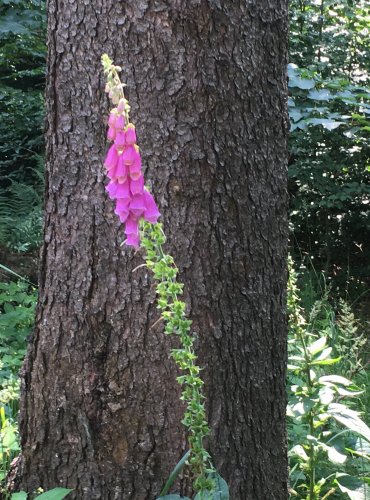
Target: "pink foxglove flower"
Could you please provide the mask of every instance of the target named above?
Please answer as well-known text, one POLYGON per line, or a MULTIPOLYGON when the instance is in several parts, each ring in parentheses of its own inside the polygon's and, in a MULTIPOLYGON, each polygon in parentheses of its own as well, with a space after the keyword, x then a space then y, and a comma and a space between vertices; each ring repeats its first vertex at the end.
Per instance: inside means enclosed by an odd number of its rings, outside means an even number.
POLYGON ((137 248, 140 242, 139 229, 139 222, 142 218, 151 223, 156 223, 160 215, 158 208, 153 197, 144 187, 144 178, 141 171, 142 163, 138 146, 135 126, 131 123, 126 124, 130 107, 124 97, 120 99, 114 98, 118 105, 111 111, 108 121, 107 139, 114 142, 108 150, 104 164, 110 181, 106 187, 109 197, 116 202, 115 213, 125 225, 126 244, 137 248))
POLYGON ((129 187, 129 182, 127 179, 126 182, 122 183, 123 184, 117 183, 116 194, 116 199, 127 200, 128 203, 131 200, 132 196, 129 187))
POLYGON ((135 127, 133 124, 129 123, 126 128, 125 132, 125 136, 126 144, 128 145, 132 145, 136 144, 136 132, 135 127))
POLYGON ((115 145, 112 145, 109 149, 104 164, 108 170, 109 170, 116 167, 118 160, 118 153, 116 148, 115 145))
POLYGON ((121 130, 120 131, 124 129, 125 125, 125 119, 123 115, 118 115, 115 122, 115 127, 117 131, 121 130))
POLYGON ((128 145, 124 150, 122 154, 125 163, 128 167, 134 164, 138 159, 139 154, 134 145, 128 145))
POLYGON ((109 117, 108 122, 109 127, 115 127, 115 125, 117 117, 116 110, 114 110, 116 109, 112 110, 109 117))
POLYGON ((132 194, 133 195, 142 194, 144 189, 144 178, 142 174, 138 179, 130 179, 130 190, 132 194))
POLYGON ((125 133, 122 131, 117 131, 115 137, 114 143, 118 152, 122 152, 124 150, 125 142, 125 133))
POLYGON ((138 219, 144 215, 146 207, 145 206, 144 195, 142 194, 137 194, 139 195, 134 195, 131 200, 129 206, 130 212, 134 217, 138 219))
POLYGON ((118 159, 118 160, 115 172, 115 176, 118 181, 118 183, 123 184, 126 180, 128 177, 128 169, 123 160, 122 154, 121 154, 118 159))
POLYGON ((107 139, 110 141, 114 141, 114 140, 116 136, 116 129, 112 126, 111 125, 108 129, 107 135, 107 139))
POLYGON ((115 213, 119 216, 120 220, 123 224, 127 219, 130 214, 129 207, 129 201, 121 199, 118 199, 116 205, 115 213))
POLYGON ((106 187, 106 191, 107 191, 109 196, 112 200, 116 199, 117 184, 114 182, 110 182, 106 187))
POLYGON ((160 215, 160 213, 153 197, 145 188, 144 192, 144 196, 145 210, 144 219, 149 222, 152 223, 156 223, 160 215))
POLYGON ((127 238, 126 243, 131 246, 138 247, 139 245, 139 233, 138 220, 130 216, 126 221, 125 229, 125 233, 127 238))
POLYGON ((118 104, 117 108, 117 112, 121 114, 123 114, 126 108, 126 103, 124 98, 121 98, 118 104))

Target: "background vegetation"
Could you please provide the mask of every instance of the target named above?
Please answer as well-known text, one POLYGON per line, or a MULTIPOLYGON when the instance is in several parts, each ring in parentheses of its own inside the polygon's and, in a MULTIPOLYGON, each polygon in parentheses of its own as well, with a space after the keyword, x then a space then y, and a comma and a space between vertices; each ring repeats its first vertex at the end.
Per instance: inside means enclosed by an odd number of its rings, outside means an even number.
MULTIPOLYGON (((370 67, 370 6, 366 0, 290 0, 290 22, 289 109, 291 121, 289 179, 292 263, 289 284, 290 342, 289 346, 288 407, 289 451, 291 471, 291 497, 302 499, 349 498, 356 500, 370 498, 370 404, 369 325, 370 251, 369 247, 370 159, 370 84, 368 71, 370 67)), ((16 279, 6 268, 34 282, 37 278, 37 254, 41 239, 43 175, 43 95, 45 68, 45 4, 43 0, 0 0, 0 163, 0 305, 0 477, 5 492, 5 476, 19 451, 16 420, 19 388, 18 374, 32 327, 37 291, 28 281, 16 279)))

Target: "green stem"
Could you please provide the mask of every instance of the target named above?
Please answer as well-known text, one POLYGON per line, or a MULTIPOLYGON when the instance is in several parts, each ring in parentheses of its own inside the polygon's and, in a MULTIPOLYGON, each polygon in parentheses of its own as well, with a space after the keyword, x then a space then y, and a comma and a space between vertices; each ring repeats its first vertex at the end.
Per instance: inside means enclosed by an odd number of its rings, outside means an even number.
MULTIPOLYGON (((315 500, 314 485, 315 487, 315 452, 314 445, 310 442, 309 463, 309 500, 315 500)), ((310 371, 310 358, 301 328, 298 328, 298 334, 303 348, 305 361, 305 370, 309 395, 311 395, 313 386, 310 371)), ((314 436, 315 429, 312 409, 310 409, 307 416, 311 436, 314 436)))
POLYGON ((145 252, 144 257, 147 267, 152 270, 156 284, 157 298, 157 307, 161 312, 161 316, 165 325, 165 333, 169 335, 176 335, 180 342, 180 346, 171 350, 171 356, 181 371, 181 375, 176 378, 182 388, 181 398, 186 404, 186 409, 182 422, 188 432, 188 439, 190 450, 189 462, 194 476, 194 491, 203 491, 212 490, 213 482, 209 476, 214 470, 208 453, 205 448, 203 443, 209 432, 204 403, 205 398, 202 391, 203 382, 199 375, 201 369, 196 363, 197 358, 193 349, 194 338, 191 332, 191 322, 186 315, 186 304, 178 298, 182 293, 183 284, 179 283, 176 278, 178 271, 171 256, 164 253, 162 246, 166 240, 161 224, 152 224, 142 221, 141 232, 141 245, 145 252))

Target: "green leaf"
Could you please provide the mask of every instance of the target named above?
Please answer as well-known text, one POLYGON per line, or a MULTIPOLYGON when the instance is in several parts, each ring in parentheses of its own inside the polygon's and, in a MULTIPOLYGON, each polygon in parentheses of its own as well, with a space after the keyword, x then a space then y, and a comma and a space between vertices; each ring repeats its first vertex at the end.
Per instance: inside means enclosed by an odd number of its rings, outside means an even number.
POLYGON ((360 395, 364 393, 364 391, 353 391, 344 389, 340 387, 337 387, 336 389, 339 395, 343 396, 352 397, 360 395))
POLYGON ((227 484, 225 480, 217 473, 210 475, 215 482, 215 488, 213 491, 209 491, 199 492, 194 498, 194 500, 229 500, 229 489, 227 484))
POLYGON ((14 450, 15 451, 19 450, 18 440, 17 439, 17 435, 11 427, 10 426, 5 428, 1 431, 2 443, 2 447, 6 449, 14 450))
POLYGON ((37 287, 38 286, 29 281, 25 278, 13 271, 7 267, 1 264, 0 265, 0 269, 2 269, 7 272, 29 283, 33 286, 37 287))
POLYGON ((308 350, 311 355, 313 356, 318 353, 322 351, 326 347, 327 343, 327 341, 326 337, 321 337, 310 345, 308 346, 308 350))
POLYGON ((370 428, 362 421, 357 412, 351 410, 342 404, 337 403, 333 403, 328 406, 327 412, 334 418, 343 425, 349 429, 357 433, 363 437, 370 442, 370 428))
POLYGON ((320 402, 325 405, 330 403, 334 400, 334 396, 335 396, 334 390, 327 386, 325 386, 320 389, 319 394, 320 402))
POLYGON ((323 89, 318 90, 314 89, 316 90, 310 90, 310 91, 307 96, 310 100, 311 99, 319 101, 326 101, 334 98, 330 91, 323 89))
POLYGON ((312 365, 317 365, 322 366, 327 365, 331 365, 335 364, 339 362, 341 358, 339 356, 338 358, 334 358, 323 360, 316 360, 311 362, 312 365))
POLYGON ((43 500, 61 500, 66 497, 69 493, 73 491, 72 489, 60 488, 55 488, 53 489, 43 493, 42 494, 37 496, 36 499, 43 500))
POLYGON ((311 89, 315 87, 315 81, 311 79, 305 79, 297 77, 293 77, 289 78, 289 84, 288 82, 289 87, 297 87, 301 89, 306 90, 311 89))
POLYGON ((327 382, 331 384, 340 384, 345 386, 349 386, 352 385, 352 382, 344 377, 337 375, 326 375, 328 376, 323 376, 319 378, 319 382, 322 383, 326 384, 327 382))
POLYGON ((21 492, 13 493, 11 497, 11 500, 27 500, 27 496, 28 496, 26 492, 22 491, 21 492))
POLYGON ((346 123, 344 122, 334 121, 334 120, 323 118, 311 118, 305 121, 310 124, 315 125, 322 125, 325 129, 329 130, 333 130, 339 127, 341 125, 346 123))
POLYGON ((289 457, 294 456, 296 456, 305 461, 309 461, 309 457, 304 449, 301 445, 296 445, 291 449, 289 450, 288 455, 289 457))
POLYGON ((192 500, 188 497, 180 496, 181 495, 175 494, 171 494, 169 495, 161 496, 156 499, 157 500, 192 500))
POLYGON ((177 477, 180 473, 185 465, 190 455, 191 451, 189 449, 177 464, 171 473, 162 490, 160 494, 160 497, 167 494, 172 485, 177 477))
POLYGON ((358 478, 345 474, 337 473, 336 480, 339 487, 342 492, 347 494, 351 500, 368 500, 370 493, 370 488, 362 481, 358 478))
POLYGON ((345 454, 341 453, 334 447, 324 445, 324 447, 328 455, 329 460, 333 463, 343 464, 347 460, 347 456, 345 454))
POLYGON ((330 347, 328 347, 324 349, 315 360, 316 361, 321 361, 325 360, 329 358, 332 351, 332 348, 330 347))

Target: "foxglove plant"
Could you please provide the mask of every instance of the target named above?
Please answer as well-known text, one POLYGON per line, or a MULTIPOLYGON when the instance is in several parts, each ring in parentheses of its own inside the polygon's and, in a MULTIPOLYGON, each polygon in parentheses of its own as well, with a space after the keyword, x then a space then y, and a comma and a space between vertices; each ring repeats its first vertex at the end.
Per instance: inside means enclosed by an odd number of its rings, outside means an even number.
POLYGON ((104 164, 107 170, 107 175, 110 180, 106 188, 110 198, 116 201, 115 213, 119 216, 121 222, 125 224, 126 244, 135 247, 139 247, 139 222, 142 218, 151 223, 156 223, 160 214, 153 197, 144 186, 144 179, 141 168, 141 156, 137 143, 135 126, 129 122, 129 105, 123 94, 123 86, 118 78, 117 68, 103 55, 103 63, 108 79, 106 90, 116 106, 111 112, 108 121, 107 139, 113 142, 108 151, 104 164))
MULTIPOLYGON (((176 379, 183 388, 181 398, 187 405, 182 422, 188 433, 189 451, 178 464, 161 492, 161 497, 167 494, 176 477, 181 471, 185 463, 189 463, 194 479, 194 490, 198 492, 194 500, 218 499, 227 500, 229 497, 227 484, 216 472, 204 447, 204 440, 209 433, 204 403, 203 382, 199 375, 201 369, 196 363, 197 357, 193 350, 194 338, 191 333, 191 322, 186 316, 186 304, 179 299, 183 290, 183 285, 176 280, 178 271, 172 256, 164 253, 163 246, 166 240, 162 225, 157 222, 160 214, 154 198, 145 186, 140 152, 137 142, 135 126, 129 120, 130 106, 124 95, 122 84, 118 74, 122 69, 118 66, 114 66, 112 61, 106 54, 102 56, 102 63, 107 80, 106 91, 115 106, 109 114, 107 138, 113 143, 108 150, 104 164, 110 180, 106 188, 110 198, 116 201, 115 213, 125 225, 126 245, 143 248, 145 264, 152 272, 156 283, 157 307, 161 312, 165 333, 171 335, 175 334, 180 339, 180 347, 171 350, 171 355, 183 374, 176 379)), ((177 494, 162 498, 180 498, 177 494)))

